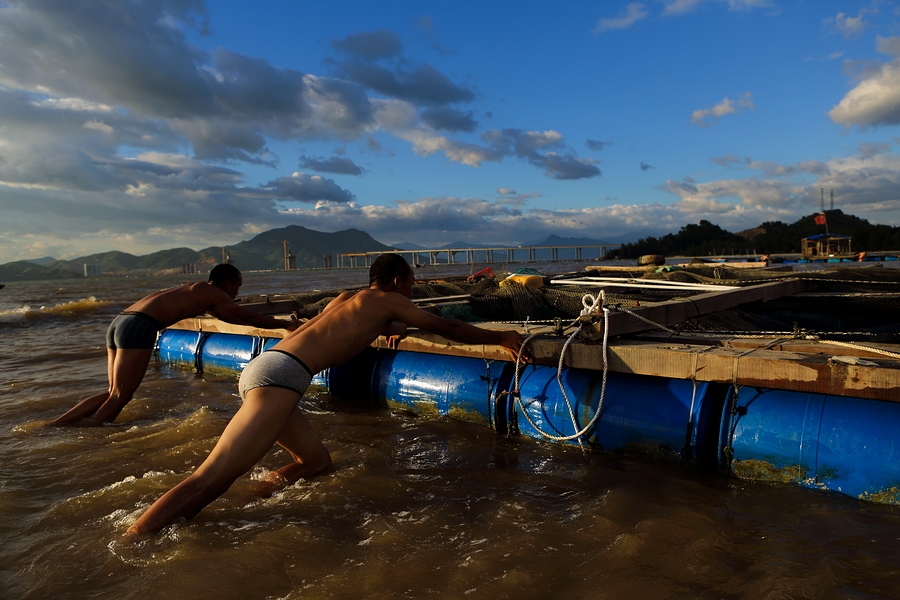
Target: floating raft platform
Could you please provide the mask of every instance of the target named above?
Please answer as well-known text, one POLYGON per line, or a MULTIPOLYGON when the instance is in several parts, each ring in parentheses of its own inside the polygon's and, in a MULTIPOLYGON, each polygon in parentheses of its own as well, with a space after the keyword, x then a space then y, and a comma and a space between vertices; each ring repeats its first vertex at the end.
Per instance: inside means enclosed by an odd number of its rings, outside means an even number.
MULTIPOLYGON (((900 269, 856 267, 844 271, 809 274, 752 269, 727 270, 706 266, 690 272, 644 273, 639 278, 609 270, 600 278, 597 270, 549 278, 541 290, 486 281, 468 286, 443 280, 415 287, 414 300, 453 317, 495 311, 508 319, 473 323, 491 329, 514 329, 529 337, 533 363, 518 366, 498 347, 455 343, 426 332, 411 330, 395 351, 381 337, 355 359, 316 375, 314 383, 336 396, 362 400, 423 415, 443 415, 488 426, 504 435, 520 435, 602 451, 679 461, 742 478, 795 483, 881 503, 900 504, 900 297, 900 269), (608 313, 577 314, 589 293, 595 301, 602 289, 608 313), (566 318, 549 316, 538 301, 560 307, 566 318), (788 329, 759 328, 788 323, 788 329), (734 326, 755 328, 735 332, 734 326)), ((158 360, 202 371, 241 371, 254 356, 274 345, 284 332, 232 325, 208 316, 184 320, 159 334, 158 360)), ((315 314, 335 293, 241 299, 244 307, 269 314, 315 314)))

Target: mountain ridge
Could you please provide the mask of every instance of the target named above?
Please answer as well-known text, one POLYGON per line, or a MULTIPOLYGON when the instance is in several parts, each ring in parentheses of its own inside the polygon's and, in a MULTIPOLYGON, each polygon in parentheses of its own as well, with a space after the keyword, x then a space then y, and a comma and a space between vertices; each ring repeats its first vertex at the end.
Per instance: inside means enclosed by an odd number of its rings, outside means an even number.
MULTIPOLYGON (((291 253, 297 268, 338 267, 337 255, 346 253, 425 249, 415 244, 405 243, 391 246, 377 241, 369 233, 353 228, 331 233, 315 231, 296 224, 259 233, 251 239, 226 247, 213 246, 198 250, 187 248, 172 248, 137 257, 122 251, 101 252, 66 261, 47 258, 16 261, 0 265, 0 281, 22 281, 85 277, 85 264, 101 274, 112 275, 151 273, 205 272, 226 257, 241 270, 278 270, 284 268, 285 248, 291 253)), ((736 233, 731 233, 705 220, 682 227, 678 233, 669 233, 658 238, 649 236, 623 245, 609 257, 630 258, 645 254, 682 255, 702 256, 712 252, 747 249, 749 245, 756 252, 781 253, 798 252, 800 238, 823 232, 825 228, 814 221, 818 213, 803 217, 794 223, 770 222, 736 233)), ((853 236, 855 250, 900 250, 900 227, 877 225, 838 210, 825 211, 828 223, 836 231, 853 236)), ((589 238, 562 237, 552 234, 540 241, 524 242, 523 246, 597 245, 615 242, 589 238)), ((488 247, 492 246, 457 242, 441 248, 488 247)), ((624 235, 611 239, 623 239, 624 235)))

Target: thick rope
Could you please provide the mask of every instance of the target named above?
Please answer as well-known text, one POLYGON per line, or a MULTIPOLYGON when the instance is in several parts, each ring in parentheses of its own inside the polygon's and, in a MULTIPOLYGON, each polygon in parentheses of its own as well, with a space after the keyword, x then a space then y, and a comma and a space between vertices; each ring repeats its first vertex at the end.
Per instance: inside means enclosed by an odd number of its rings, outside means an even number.
MULTIPOLYGON (((603 366, 601 391, 597 409, 589 423, 583 428, 579 430, 568 394, 561 380, 561 375, 566 351, 568 347, 581 331, 583 325, 579 324, 577 328, 568 338, 562 349, 557 372, 557 380, 567 404, 575 433, 567 436, 559 436, 543 431, 539 425, 531 418, 521 398, 519 387, 519 370, 520 360, 516 362, 514 386, 514 395, 522 412, 530 424, 541 436, 554 441, 568 441, 576 438, 583 452, 584 448, 580 438, 594 427, 601 413, 605 396, 608 368, 608 325, 609 309, 603 306, 604 318, 604 331, 602 351, 603 366)), ((582 315, 592 314, 598 307, 602 307, 602 302, 605 296, 602 290, 600 295, 596 298, 588 294, 583 297, 582 301, 584 308, 582 315), (587 304, 590 297, 591 303, 587 304)), ((532 334, 524 340, 517 358, 521 357, 522 351, 527 343, 538 334, 532 334)), ((578 321, 572 322, 572 326, 578 321)))

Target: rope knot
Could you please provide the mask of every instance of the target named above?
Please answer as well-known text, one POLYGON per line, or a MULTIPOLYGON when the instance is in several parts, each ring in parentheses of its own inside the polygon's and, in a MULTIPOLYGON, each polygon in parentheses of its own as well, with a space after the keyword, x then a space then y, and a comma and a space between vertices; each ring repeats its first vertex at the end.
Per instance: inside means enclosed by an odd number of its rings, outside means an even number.
POLYGON ((602 292, 595 297, 590 294, 585 294, 582 298, 582 302, 583 308, 581 312, 581 316, 587 316, 596 313, 602 305, 601 299, 602 295, 602 292))

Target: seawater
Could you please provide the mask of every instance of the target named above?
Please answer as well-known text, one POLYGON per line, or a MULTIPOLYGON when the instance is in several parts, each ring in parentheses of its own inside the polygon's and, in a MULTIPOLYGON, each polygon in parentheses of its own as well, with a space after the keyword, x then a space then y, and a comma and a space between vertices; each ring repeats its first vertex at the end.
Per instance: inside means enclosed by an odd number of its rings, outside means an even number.
MULTIPOLYGON (((0 299, 0 598, 261 598, 284 599, 317 598, 879 598, 896 597, 900 573, 900 510, 783 484, 744 481, 705 474, 681 465, 607 454, 582 455, 578 449, 499 435, 484 427, 443 418, 424 418, 312 392, 301 405, 333 455, 334 472, 290 486, 268 498, 259 494, 259 478, 290 459, 285 452, 274 448, 257 467, 195 518, 137 542, 123 542, 120 535, 149 504, 192 471, 204 459, 239 404, 234 376, 201 375, 152 363, 140 389, 114 425, 91 429, 42 427, 81 399, 106 388, 104 332, 113 316, 142 295, 201 276, 105 277, 85 280, 6 283, 0 299)), ((363 270, 245 273, 242 295, 286 293, 359 286, 368 282, 363 270)))

